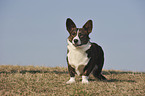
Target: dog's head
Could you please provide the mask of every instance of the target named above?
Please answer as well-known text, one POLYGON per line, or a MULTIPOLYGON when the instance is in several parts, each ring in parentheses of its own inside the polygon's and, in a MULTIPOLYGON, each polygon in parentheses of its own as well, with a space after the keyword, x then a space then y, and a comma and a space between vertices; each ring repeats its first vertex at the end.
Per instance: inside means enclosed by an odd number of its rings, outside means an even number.
POLYGON ((66 26, 68 33, 69 31, 70 37, 69 35, 68 40, 76 47, 80 47, 78 46, 84 45, 88 43, 90 38, 89 37, 89 33, 91 33, 92 29, 92 20, 88 20, 84 25, 82 28, 77 28, 74 22, 69 18, 66 20, 66 26))

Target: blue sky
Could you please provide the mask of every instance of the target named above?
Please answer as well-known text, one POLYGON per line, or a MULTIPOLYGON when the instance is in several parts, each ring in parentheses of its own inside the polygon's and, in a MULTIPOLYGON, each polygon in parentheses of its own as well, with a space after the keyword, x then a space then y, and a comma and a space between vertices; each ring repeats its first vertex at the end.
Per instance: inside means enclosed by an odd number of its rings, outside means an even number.
POLYGON ((67 67, 66 58, 66 48, 67 44, 66 40, 69 34, 66 30, 65 22, 68 17, 74 21, 78 27, 82 27, 87 20, 92 19, 93 21, 93 30, 90 36, 92 42, 96 42, 103 47, 105 55, 105 62, 104 69, 124 70, 137 71, 145 71, 145 0, 83 0, 1 0, 0 3, 0 65, 23 65, 46 66, 54 67, 56 66, 67 67))

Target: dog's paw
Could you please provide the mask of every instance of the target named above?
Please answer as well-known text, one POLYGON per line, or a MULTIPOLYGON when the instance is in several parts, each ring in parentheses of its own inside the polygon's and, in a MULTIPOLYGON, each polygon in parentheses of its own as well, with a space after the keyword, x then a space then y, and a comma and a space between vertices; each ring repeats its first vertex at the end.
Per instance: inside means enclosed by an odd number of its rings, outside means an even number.
POLYGON ((84 84, 88 84, 89 83, 88 78, 88 76, 82 76, 82 83, 84 84))
POLYGON ((82 84, 89 84, 89 81, 87 80, 82 80, 82 84))
POLYGON ((71 84, 76 82, 74 81, 70 81, 70 80, 65 83, 67 84, 71 84))
POLYGON ((75 78, 74 77, 70 77, 70 80, 66 82, 66 84, 70 84, 75 83, 75 78))

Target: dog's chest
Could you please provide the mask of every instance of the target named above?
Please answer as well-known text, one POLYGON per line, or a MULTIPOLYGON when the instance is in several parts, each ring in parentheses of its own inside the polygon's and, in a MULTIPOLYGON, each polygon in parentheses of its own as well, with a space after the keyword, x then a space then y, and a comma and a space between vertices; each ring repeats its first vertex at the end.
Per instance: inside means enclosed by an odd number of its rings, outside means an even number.
POLYGON ((84 66, 88 64, 89 58, 87 57, 87 53, 86 52, 79 49, 69 49, 69 51, 67 55, 68 57, 69 64, 73 66, 71 67, 75 67, 76 68, 80 66, 80 65, 84 65, 84 66))
POLYGON ((88 54, 86 52, 91 46, 90 42, 89 44, 88 42, 87 44, 82 46, 81 48, 77 48, 72 45, 73 44, 68 41, 68 47, 67 45, 68 50, 68 54, 67 55, 69 64, 74 68, 75 68, 76 71, 78 75, 82 74, 83 72, 84 67, 87 65, 90 59, 89 57, 88 59, 88 54))

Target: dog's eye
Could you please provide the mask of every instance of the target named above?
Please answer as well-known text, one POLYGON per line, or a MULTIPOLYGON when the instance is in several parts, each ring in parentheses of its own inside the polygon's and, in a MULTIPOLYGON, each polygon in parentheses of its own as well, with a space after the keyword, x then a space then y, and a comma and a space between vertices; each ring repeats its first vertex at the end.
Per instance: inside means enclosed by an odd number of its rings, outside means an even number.
POLYGON ((80 34, 79 32, 79 36, 82 37, 85 35, 81 33, 80 34))
POLYGON ((74 36, 74 35, 77 33, 73 32, 70 34, 74 36))

